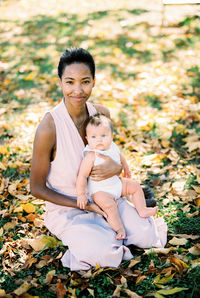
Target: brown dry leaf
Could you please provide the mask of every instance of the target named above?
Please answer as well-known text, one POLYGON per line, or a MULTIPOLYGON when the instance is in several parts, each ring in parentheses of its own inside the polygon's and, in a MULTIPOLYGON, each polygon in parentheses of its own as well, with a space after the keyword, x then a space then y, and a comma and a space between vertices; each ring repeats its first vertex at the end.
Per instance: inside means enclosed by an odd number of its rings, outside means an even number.
POLYGON ((37 262, 37 258, 35 258, 31 255, 28 255, 24 264, 23 268, 30 268, 32 265, 33 264, 37 262))
POLYGON ((200 255, 200 244, 195 244, 194 246, 187 250, 193 255, 198 255, 196 256, 200 255))
POLYGON ((123 287, 127 287, 127 280, 123 275, 120 280, 121 284, 123 287))
POLYGON ((30 222, 34 222, 37 217, 37 216, 38 215, 34 214, 31 213, 26 216, 26 217, 29 223, 30 222))
POLYGON ((121 297, 120 293, 121 293, 122 286, 121 285, 117 285, 115 290, 114 291, 112 295, 112 297, 121 297))
POLYGON ((42 228, 44 225, 44 221, 38 218, 35 218, 34 222, 34 226, 37 227, 42 228))
POLYGON ((169 236, 173 236, 182 237, 186 239, 190 239, 194 240, 200 238, 200 236, 196 235, 192 235, 182 234, 168 234, 169 236))
POLYGON ((137 284, 143 281, 146 277, 145 275, 141 275, 143 276, 138 276, 136 280, 136 284, 137 284))
POLYGON ((181 275, 183 274, 183 270, 189 268, 189 266, 181 260, 173 256, 171 257, 170 258, 170 262, 174 265, 177 270, 181 275))
POLYGON ((127 294, 129 296, 127 297, 134 298, 138 298, 143 297, 136 294, 137 293, 130 291, 132 290, 127 289, 123 289, 123 292, 127 294))
POLYGON ((0 163, 0 169, 4 171, 5 169, 6 171, 6 169, 5 165, 1 162, 0 163))
POLYGON ((140 256, 134 259, 131 259, 130 263, 128 267, 128 268, 132 268, 133 267, 140 262, 141 262, 141 257, 140 256))
POLYGON ((193 213, 186 213, 186 217, 189 218, 199 215, 199 211, 197 210, 193 213))
POLYGON ((8 223, 4 224, 3 228, 6 232, 7 231, 10 229, 16 228, 14 227, 18 224, 17 223, 16 221, 11 221, 13 222, 6 222, 8 223))
POLYGON ((20 295, 20 298, 41 298, 38 296, 33 296, 27 293, 23 293, 25 294, 20 295))
POLYGON ((2 226, 0 229, 0 236, 2 236, 4 232, 4 230, 2 226))
POLYGON ((4 180, 0 175, 0 193, 1 195, 4 191, 5 185, 4 180))
POLYGON ((192 186, 197 193, 200 194, 200 187, 198 186, 192 185, 192 186))
POLYGON ((44 281, 45 282, 49 284, 50 284, 56 272, 55 270, 52 270, 47 273, 45 278, 44 281))
POLYGON ((180 238, 174 237, 168 242, 172 245, 177 245, 177 246, 181 245, 185 245, 187 242, 188 241, 184 238, 180 238))
POLYGON ((154 253, 157 254, 162 254, 166 255, 172 250, 174 249, 172 248, 154 248, 150 249, 145 249, 145 253, 144 254, 146 255, 154 253))
POLYGON ((12 195, 14 196, 18 193, 17 188, 18 184, 20 181, 21 180, 16 180, 16 181, 12 183, 12 184, 8 186, 8 192, 12 195))

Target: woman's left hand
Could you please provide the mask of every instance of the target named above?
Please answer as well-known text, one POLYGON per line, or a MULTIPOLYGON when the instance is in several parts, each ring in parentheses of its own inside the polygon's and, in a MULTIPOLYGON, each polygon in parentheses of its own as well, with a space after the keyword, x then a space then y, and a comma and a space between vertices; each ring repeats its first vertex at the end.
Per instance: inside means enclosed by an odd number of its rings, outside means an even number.
POLYGON ((98 153, 98 156, 103 159, 104 159, 104 162, 101 164, 93 167, 91 171, 90 176, 94 181, 99 181, 107 179, 115 175, 119 175, 120 174, 122 170, 122 166, 109 157, 98 153))

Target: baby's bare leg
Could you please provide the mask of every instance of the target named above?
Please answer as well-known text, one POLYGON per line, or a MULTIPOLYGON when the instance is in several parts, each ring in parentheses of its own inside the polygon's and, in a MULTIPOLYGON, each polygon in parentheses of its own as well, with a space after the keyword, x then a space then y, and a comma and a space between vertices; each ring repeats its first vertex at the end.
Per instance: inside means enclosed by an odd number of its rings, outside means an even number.
POLYGON ((122 183, 122 196, 124 196, 131 195, 133 203, 138 213, 141 217, 149 217, 155 215, 158 211, 158 207, 152 207, 154 208, 148 207, 146 207, 146 203, 144 195, 142 188, 139 183, 127 178, 123 178, 121 179, 122 183))
POLYGON ((110 225, 115 232, 116 230, 117 234, 116 239, 118 240, 123 239, 126 237, 125 230, 122 223, 118 212, 118 208, 116 200, 114 199, 112 195, 106 192, 101 191, 94 193, 92 197, 95 203, 105 212, 107 216, 107 220, 110 225))

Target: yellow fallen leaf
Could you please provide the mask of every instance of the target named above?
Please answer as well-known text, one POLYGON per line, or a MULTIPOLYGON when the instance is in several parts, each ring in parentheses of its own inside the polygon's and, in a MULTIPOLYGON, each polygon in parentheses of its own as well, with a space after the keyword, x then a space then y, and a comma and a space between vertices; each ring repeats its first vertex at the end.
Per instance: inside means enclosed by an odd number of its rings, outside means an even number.
POLYGON ((174 237, 168 242, 172 245, 177 245, 177 246, 181 245, 185 245, 187 242, 188 241, 184 238, 180 238, 174 237))
POLYGON ((20 295, 20 298, 39 298, 39 296, 33 296, 27 293, 23 293, 25 294, 20 295))
POLYGON ((27 242, 35 251, 40 251, 44 249, 56 247, 57 245, 61 245, 62 243, 62 242, 53 237, 44 235, 38 238, 34 239, 28 239, 27 242))
POLYGON ((21 285, 21 286, 13 291, 13 293, 17 295, 18 296, 19 296, 27 292, 32 286, 28 284, 25 282, 21 285))
POLYGON ((157 293, 165 295, 172 295, 179 292, 186 290, 188 290, 188 288, 184 288, 176 287, 175 288, 167 289, 158 290, 157 293))
POLYGON ((199 208, 200 204, 200 197, 198 198, 197 198, 194 200, 197 207, 198 206, 199 208))
POLYGON ((23 204, 21 205, 23 209, 26 213, 31 213, 35 212, 36 209, 34 205, 30 203, 25 203, 27 204, 23 204))
POLYGON ((200 194, 200 187, 198 186, 192 185, 192 186, 197 193, 200 194))
POLYGON ((21 212, 23 211, 23 207, 21 206, 17 207, 12 211, 16 213, 21 212))
POLYGON ((172 279, 175 274, 174 272, 173 274, 172 274, 168 276, 166 276, 162 278, 161 277, 160 275, 156 276, 156 278, 154 280, 153 284, 164 284, 168 282, 168 281, 172 279))
POLYGON ((6 170, 6 169, 5 165, 1 162, 0 163, 0 169, 2 170, 6 170))

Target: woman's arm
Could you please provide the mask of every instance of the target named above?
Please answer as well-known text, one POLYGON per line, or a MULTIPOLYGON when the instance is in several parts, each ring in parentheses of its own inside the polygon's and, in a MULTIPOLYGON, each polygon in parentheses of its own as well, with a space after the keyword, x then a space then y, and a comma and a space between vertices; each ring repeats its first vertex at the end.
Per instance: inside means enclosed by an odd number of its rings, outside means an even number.
MULTIPOLYGON (((47 187, 46 184, 47 177, 49 170, 51 157, 53 149, 56 143, 56 134, 55 125, 52 117, 50 114, 46 114, 46 115, 40 124, 38 128, 36 133, 34 142, 31 169, 30 183, 30 187, 32 195, 40 199, 51 202, 58 205, 70 207, 77 208, 77 200, 71 198, 65 195, 60 194, 53 190, 47 187)), ((95 212, 104 216, 103 212, 95 203, 91 203, 86 206, 85 210, 95 212)))
POLYGON ((77 206, 81 209, 85 209, 88 200, 87 199, 86 195, 85 190, 87 183, 87 179, 89 176, 94 163, 95 157, 95 153, 93 152, 88 152, 88 153, 84 158, 81 163, 76 183, 77 199, 77 206))

